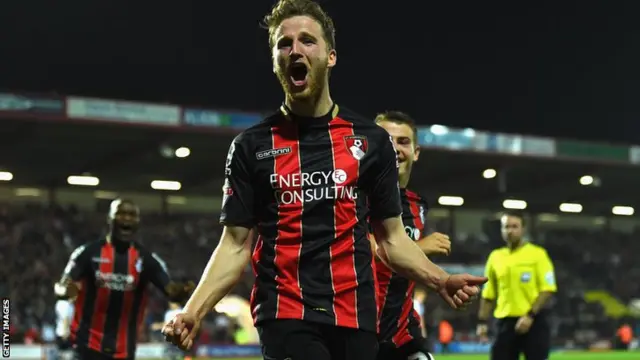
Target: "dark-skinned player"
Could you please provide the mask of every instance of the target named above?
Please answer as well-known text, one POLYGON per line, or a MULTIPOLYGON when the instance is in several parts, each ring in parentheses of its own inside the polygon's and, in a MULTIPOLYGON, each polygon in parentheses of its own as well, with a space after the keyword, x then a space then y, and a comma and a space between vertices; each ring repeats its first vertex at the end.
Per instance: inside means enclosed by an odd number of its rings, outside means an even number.
POLYGON ((137 240, 137 233, 140 223, 140 212, 138 207, 133 201, 120 199, 112 201, 107 219, 109 230, 105 236, 98 240, 78 247, 71 255, 60 281, 55 287, 55 291, 58 296, 77 296, 75 312, 71 326, 71 341, 74 346, 74 359, 133 359, 135 355, 137 335, 146 304, 149 283, 153 284, 172 301, 183 302, 194 287, 193 283, 182 284, 171 281, 165 264, 159 257, 142 246, 137 240))

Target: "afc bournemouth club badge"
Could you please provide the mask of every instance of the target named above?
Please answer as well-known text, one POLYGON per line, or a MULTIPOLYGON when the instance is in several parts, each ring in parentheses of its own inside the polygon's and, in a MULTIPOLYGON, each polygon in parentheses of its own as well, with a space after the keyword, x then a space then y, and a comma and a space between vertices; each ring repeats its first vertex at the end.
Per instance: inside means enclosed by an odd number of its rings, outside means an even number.
POLYGON ((358 161, 362 159, 366 155, 368 148, 368 144, 366 136, 354 135, 350 136, 345 136, 344 138, 346 146, 351 155, 358 161))

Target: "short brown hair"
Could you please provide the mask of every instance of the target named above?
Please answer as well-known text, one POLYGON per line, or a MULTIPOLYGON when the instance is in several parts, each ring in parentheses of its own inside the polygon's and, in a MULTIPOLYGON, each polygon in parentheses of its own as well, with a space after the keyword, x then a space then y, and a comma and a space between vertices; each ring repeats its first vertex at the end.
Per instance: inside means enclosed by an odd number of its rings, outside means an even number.
POLYGON ((388 121, 399 124, 403 124, 408 126, 412 129, 413 133, 413 141, 416 146, 418 143, 418 133, 417 128, 415 122, 412 117, 405 113, 400 111, 387 111, 377 115, 375 119, 375 123, 378 124, 384 121, 388 121))
POLYGON ((328 46, 329 50, 335 49, 335 29, 333 21, 329 15, 323 10, 319 4, 311 0, 279 0, 273 7, 270 13, 265 16, 263 20, 263 25, 269 32, 269 44, 272 49, 274 45, 273 35, 276 29, 284 20, 296 16, 307 16, 315 20, 321 25, 323 32, 323 36, 328 46))

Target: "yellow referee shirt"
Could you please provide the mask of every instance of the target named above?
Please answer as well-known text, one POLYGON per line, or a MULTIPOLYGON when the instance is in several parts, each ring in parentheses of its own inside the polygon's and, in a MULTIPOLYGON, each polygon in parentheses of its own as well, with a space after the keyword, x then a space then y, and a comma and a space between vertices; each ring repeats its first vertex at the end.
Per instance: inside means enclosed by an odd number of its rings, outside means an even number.
POLYGON ((514 251, 506 247, 500 248, 493 251, 488 258, 485 269, 485 276, 489 279, 482 291, 482 298, 496 302, 494 313, 494 318, 517 317, 526 315, 531 309, 540 292, 556 292, 557 290, 553 265, 545 249, 539 246, 530 243, 526 243, 514 251))

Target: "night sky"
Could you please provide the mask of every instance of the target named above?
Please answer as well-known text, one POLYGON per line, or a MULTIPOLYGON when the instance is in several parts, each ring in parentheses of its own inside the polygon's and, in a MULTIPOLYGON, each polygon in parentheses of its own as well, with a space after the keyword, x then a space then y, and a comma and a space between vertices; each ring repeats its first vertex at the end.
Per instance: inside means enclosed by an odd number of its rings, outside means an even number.
MULTIPOLYGON (((332 95, 337 102, 369 117, 382 110, 399 109, 410 113, 422 123, 564 137, 640 143, 640 29, 638 1, 559 1, 488 4, 483 2, 397 0, 389 2, 331 0, 322 2, 336 21, 338 64, 332 75, 332 95)), ((283 95, 272 73, 266 32, 257 25, 273 3, 269 1, 216 2, 203 0, 162 2, 76 1, 61 2, 30 0, 5 2, 0 11, 0 87, 6 90, 82 95, 205 106, 213 108, 265 111, 277 108, 283 95)))

